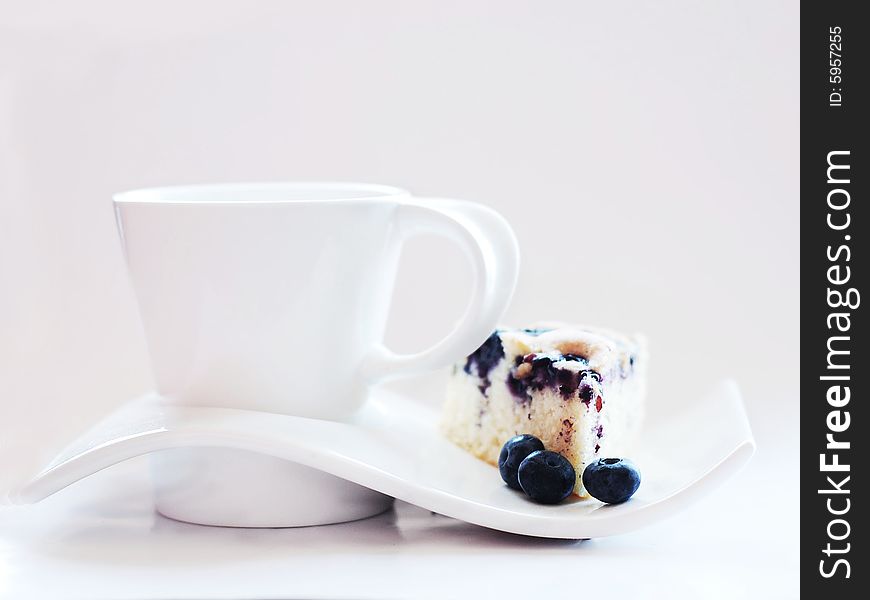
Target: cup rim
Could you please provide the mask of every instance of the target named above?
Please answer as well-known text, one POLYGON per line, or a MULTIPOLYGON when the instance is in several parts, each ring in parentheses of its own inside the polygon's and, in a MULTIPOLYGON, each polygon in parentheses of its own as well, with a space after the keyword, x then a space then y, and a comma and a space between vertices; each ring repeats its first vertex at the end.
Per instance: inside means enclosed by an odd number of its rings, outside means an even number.
POLYGON ((111 197, 115 204, 202 204, 206 205, 229 204, 307 204, 380 201, 411 196, 409 192, 400 188, 379 184, 348 182, 303 181, 289 182, 237 182, 163 186, 138 188, 115 193, 111 197), (217 198, 213 196, 237 193, 248 197, 217 198), (284 192, 295 196, 280 198, 273 197, 284 192), (262 194, 263 198, 251 197, 262 194))

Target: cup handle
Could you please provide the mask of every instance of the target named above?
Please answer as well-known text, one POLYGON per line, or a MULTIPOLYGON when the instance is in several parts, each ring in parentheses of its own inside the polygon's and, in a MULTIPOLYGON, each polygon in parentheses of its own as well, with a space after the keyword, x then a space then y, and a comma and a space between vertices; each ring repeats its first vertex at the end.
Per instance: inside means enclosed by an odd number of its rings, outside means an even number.
POLYGON ((456 326, 448 335, 429 349, 413 354, 396 354, 382 344, 377 345, 362 363, 362 374, 368 381, 377 382, 431 371, 448 365, 475 350, 491 334, 508 305, 515 288, 519 271, 519 247, 514 233, 507 221, 494 210, 476 203, 446 199, 415 198, 399 205, 397 219, 399 234, 402 240, 424 233, 433 233, 447 237, 460 246, 472 264, 474 284, 469 304, 456 326))

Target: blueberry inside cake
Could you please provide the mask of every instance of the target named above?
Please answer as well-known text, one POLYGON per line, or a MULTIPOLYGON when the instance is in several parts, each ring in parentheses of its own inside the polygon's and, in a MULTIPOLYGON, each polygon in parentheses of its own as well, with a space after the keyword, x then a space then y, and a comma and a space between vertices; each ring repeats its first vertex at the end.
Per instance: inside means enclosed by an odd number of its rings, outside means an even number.
POLYGON ((627 454, 641 422, 645 389, 645 343, 640 336, 629 337, 598 328, 562 325, 521 329, 501 329, 494 332, 475 352, 452 368, 441 428, 450 440, 485 461, 496 465, 502 445, 512 436, 527 433, 540 438, 547 449, 563 454, 574 466, 577 474, 574 494, 586 497, 581 477, 586 465, 601 456, 619 456, 627 454))

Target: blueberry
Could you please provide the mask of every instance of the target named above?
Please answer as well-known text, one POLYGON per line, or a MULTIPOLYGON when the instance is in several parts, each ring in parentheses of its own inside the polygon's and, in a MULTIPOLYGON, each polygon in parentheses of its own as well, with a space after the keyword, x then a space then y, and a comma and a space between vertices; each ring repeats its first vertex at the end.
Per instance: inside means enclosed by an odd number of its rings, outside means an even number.
POLYGON ((518 470, 521 462, 530 454, 536 451, 544 450, 544 445, 541 440, 534 436, 529 434, 522 434, 509 439, 504 445, 500 453, 498 461, 499 471, 502 478, 508 486, 514 489, 520 490, 521 488, 518 482, 518 470))
POLYGON ((495 330, 483 343, 480 347, 467 357, 464 369, 466 373, 471 374, 472 370, 472 365, 476 365, 477 376, 483 379, 487 378, 490 372, 501 360, 504 356, 504 351, 498 330, 495 330))
POLYGON ((542 334, 554 330, 551 328, 525 328, 520 330, 529 335, 534 337, 538 336, 542 334))
POLYGON ((587 359, 575 354, 563 354, 556 352, 549 353, 532 353, 514 357, 514 368, 510 371, 506 382, 508 388, 519 402, 528 402, 531 398, 531 391, 539 391, 546 388, 558 389, 564 398, 572 398, 581 389, 579 396, 587 406, 594 395, 594 390, 591 385, 592 381, 601 381, 600 374, 590 369, 584 369, 577 371, 561 368, 553 365, 564 361, 588 363, 587 359), (523 363, 531 364, 531 368, 525 367, 521 377, 519 369, 523 363))
POLYGON ((572 493, 576 480, 576 473, 570 461, 560 454, 552 451, 537 451, 528 455, 521 463, 518 472, 518 477, 521 488, 531 499, 537 502, 547 504, 555 504, 562 501, 572 493))
POLYGON ((588 493, 598 500, 610 504, 622 503, 629 499, 637 490, 641 481, 641 474, 632 462, 626 459, 616 458, 600 458, 590 464, 586 467, 582 476, 582 482, 588 493))
POLYGON ((480 381, 479 389, 482 394, 486 394, 491 382, 489 375, 494 368, 504 357, 504 351, 498 330, 495 330, 477 350, 467 357, 464 369, 467 374, 472 374, 472 366, 476 370, 476 374, 480 381))

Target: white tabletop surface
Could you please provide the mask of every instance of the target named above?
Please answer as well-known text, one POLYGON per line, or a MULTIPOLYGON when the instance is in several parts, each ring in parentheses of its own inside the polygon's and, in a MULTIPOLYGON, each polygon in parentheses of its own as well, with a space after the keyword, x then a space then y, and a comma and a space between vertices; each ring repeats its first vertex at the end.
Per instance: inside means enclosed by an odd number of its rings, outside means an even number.
POLYGON ((797 461, 789 461, 790 445, 764 449, 764 430, 760 431, 760 452, 749 466, 727 485, 676 517, 632 534, 609 538, 572 542, 526 538, 468 525, 400 502, 386 514, 354 523, 303 529, 247 530, 196 526, 169 520, 153 512, 147 464, 139 459, 115 466, 73 486, 38 505, 0 508, 0 597, 18 600, 34 598, 366 598, 539 596, 561 593, 613 598, 797 598, 797 502, 782 502, 784 479, 796 475, 797 461))
MULTIPOLYGON (((799 5, 794 2, 558 2, 543 12, 532 2, 262 2, 85 0, 46 7, 37 2, 5 3, 0 30, 0 287, 15 293, 0 293, 0 493, 121 402, 151 389, 148 355, 113 221, 110 193, 146 185, 285 179, 359 180, 401 185, 419 194, 468 198, 496 208, 514 225, 524 254, 521 280, 504 323, 520 326, 546 318, 646 332, 651 350, 651 406, 729 376, 740 382, 758 445, 757 456, 731 483, 669 521, 624 536, 573 543, 526 539, 470 526, 400 504, 393 512, 358 523, 300 530, 245 531, 184 525, 154 515, 144 463, 130 462, 94 476, 33 507, 0 507, 0 598, 12 600, 81 598, 476 597, 547 598, 559 593, 584 598, 794 598, 798 597, 799 213, 799 5)), ((458 250, 420 238, 403 259, 386 341, 397 351, 415 351, 442 337, 466 304, 468 283, 458 250)))

